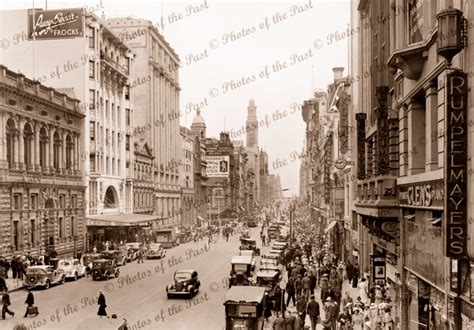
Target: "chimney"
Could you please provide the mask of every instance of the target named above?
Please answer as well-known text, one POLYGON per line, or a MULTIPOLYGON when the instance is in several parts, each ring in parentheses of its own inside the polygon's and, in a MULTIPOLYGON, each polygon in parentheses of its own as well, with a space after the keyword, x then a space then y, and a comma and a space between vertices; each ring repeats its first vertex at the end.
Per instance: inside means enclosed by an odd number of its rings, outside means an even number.
POLYGON ((333 70, 334 76, 334 81, 335 81, 339 80, 343 78, 343 75, 344 67, 335 67, 331 70, 333 70))

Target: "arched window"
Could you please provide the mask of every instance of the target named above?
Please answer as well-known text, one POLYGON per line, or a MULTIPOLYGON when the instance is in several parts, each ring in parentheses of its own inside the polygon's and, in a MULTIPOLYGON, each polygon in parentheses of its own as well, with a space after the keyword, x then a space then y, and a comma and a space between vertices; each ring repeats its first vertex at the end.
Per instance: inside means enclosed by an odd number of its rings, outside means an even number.
POLYGON ((30 165, 34 165, 32 164, 32 160, 33 138, 33 132, 30 124, 28 122, 24 127, 23 134, 24 154, 24 158, 23 160, 25 165, 29 166, 30 165))
POLYGON ((12 168, 15 161, 15 136, 17 132, 15 125, 14 120, 10 118, 7 122, 6 129, 6 133, 7 161, 10 169, 11 168, 12 168))
POLYGON ((59 133, 57 131, 54 133, 53 148, 53 165, 56 170, 59 170, 60 166, 60 158, 59 160, 60 155, 61 141, 59 133))
POLYGON ((40 156, 40 165, 42 168, 43 170, 48 165, 46 162, 46 158, 48 143, 48 137, 46 129, 43 126, 40 131, 40 156))
POLYGON ((117 206, 116 196, 115 189, 111 186, 109 186, 106 191, 104 199, 104 208, 116 208, 117 206))
POLYGON ((71 170, 72 170, 73 165, 72 163, 73 149, 74 147, 72 139, 70 135, 67 135, 66 140, 66 169, 71 170))

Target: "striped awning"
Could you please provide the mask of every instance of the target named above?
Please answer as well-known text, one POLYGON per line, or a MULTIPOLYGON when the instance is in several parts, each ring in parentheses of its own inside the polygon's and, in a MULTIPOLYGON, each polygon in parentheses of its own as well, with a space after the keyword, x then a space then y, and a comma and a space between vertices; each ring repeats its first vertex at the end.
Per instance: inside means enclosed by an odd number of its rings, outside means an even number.
POLYGON ((86 216, 86 225, 89 226, 138 226, 142 225, 144 226, 149 225, 150 222, 157 221, 160 219, 157 215, 153 215, 137 214, 129 213, 127 214, 105 214, 86 216))

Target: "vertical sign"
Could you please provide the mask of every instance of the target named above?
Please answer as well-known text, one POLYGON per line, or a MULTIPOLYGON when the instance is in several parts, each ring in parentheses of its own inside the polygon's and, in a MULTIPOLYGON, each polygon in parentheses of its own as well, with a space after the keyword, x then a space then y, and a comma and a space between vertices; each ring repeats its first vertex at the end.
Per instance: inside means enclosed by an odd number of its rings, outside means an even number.
POLYGON ((365 127, 366 113, 356 113, 357 131, 357 179, 361 180, 365 179, 365 171, 366 173, 365 164, 365 127))
POLYGON ((458 259, 467 256, 467 183, 467 152, 468 148, 467 139, 467 74, 459 70, 448 72, 446 78, 446 94, 445 137, 446 141, 445 152, 445 187, 446 219, 445 223, 446 237, 446 256, 453 259, 458 259))
POLYGON ((374 282, 378 285, 382 284, 385 285, 386 279, 386 257, 384 256, 376 256, 372 255, 371 257, 372 267, 372 277, 374 282))
POLYGON ((376 95, 378 100, 379 106, 377 110, 377 128, 376 135, 377 161, 374 167, 374 175, 386 175, 390 173, 389 152, 389 141, 388 118, 388 110, 387 106, 389 89, 388 86, 380 86, 376 88, 376 95))

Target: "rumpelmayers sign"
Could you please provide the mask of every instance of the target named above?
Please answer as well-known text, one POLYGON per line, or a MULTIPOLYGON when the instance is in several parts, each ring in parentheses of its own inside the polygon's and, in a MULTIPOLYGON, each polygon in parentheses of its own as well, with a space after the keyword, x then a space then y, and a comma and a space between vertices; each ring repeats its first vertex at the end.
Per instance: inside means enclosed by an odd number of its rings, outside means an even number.
POLYGON ((446 236, 446 256, 454 259, 458 259, 467 256, 467 240, 468 236, 467 227, 467 203, 468 199, 467 192, 467 150, 469 150, 467 138, 467 74, 459 70, 447 72, 445 85, 446 91, 446 111, 445 120, 446 130, 445 139, 446 143, 445 148, 445 187, 446 219, 445 224, 446 236))
POLYGON ((33 40, 33 35, 37 39, 51 39, 68 38, 83 37, 83 25, 84 27, 83 18, 83 9, 73 9, 51 10, 35 10, 33 18, 33 11, 31 8, 28 12, 28 36, 29 40, 33 40))
POLYGON ((400 206, 421 207, 433 207, 444 208, 444 183, 443 179, 438 181, 434 181, 404 186, 399 186, 399 202, 400 206))

